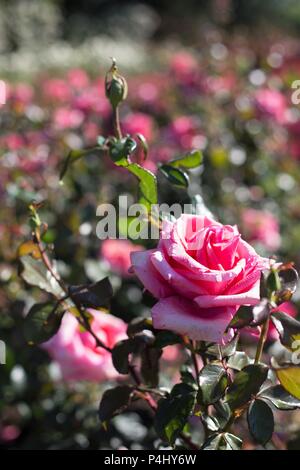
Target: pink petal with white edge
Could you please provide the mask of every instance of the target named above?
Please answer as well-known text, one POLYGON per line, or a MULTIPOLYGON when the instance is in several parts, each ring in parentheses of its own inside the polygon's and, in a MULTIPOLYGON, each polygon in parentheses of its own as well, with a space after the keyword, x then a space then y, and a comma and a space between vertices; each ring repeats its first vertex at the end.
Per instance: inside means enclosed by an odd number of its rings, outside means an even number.
POLYGON ((260 280, 258 280, 250 290, 244 293, 237 294, 219 295, 200 295, 193 300, 202 308, 219 307, 230 307, 244 305, 255 305, 259 302, 260 298, 260 280))
POLYGON ((236 308, 229 307, 217 308, 201 309, 193 302, 177 296, 173 296, 160 300, 152 309, 153 326, 157 329, 170 330, 182 335, 186 335, 193 340, 199 340, 223 344, 229 341, 233 336, 233 329, 226 334, 224 332, 229 323, 236 312, 236 308))

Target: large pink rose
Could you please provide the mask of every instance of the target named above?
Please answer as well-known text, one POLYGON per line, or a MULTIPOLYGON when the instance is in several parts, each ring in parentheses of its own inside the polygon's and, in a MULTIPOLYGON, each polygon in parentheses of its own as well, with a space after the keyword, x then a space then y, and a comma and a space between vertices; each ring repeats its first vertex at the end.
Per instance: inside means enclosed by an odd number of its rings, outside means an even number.
POLYGON ((172 330, 180 334, 188 336, 192 339, 222 343, 232 337, 232 330, 225 336, 224 332, 231 319, 241 305, 256 305, 259 301, 260 272, 269 265, 268 260, 260 257, 251 246, 242 240, 236 226, 223 225, 207 217, 183 214, 176 222, 164 221, 160 240, 157 248, 148 251, 131 253, 131 258, 134 271, 146 288, 159 300, 152 310, 154 328, 172 330))
MULTIPOLYGON (((90 333, 81 331, 79 324, 75 317, 71 313, 66 313, 63 318, 60 328, 57 334, 46 343, 43 346, 49 353, 53 360, 59 364, 63 378, 67 381, 72 381, 85 380, 95 382, 114 379, 119 375, 113 366, 111 358, 111 354, 102 348, 96 347, 95 341, 90 333)), ((126 338, 126 326, 123 321, 109 314, 97 310, 89 309, 89 312, 93 315, 92 328, 97 337, 107 346, 111 348, 119 341, 126 338)))

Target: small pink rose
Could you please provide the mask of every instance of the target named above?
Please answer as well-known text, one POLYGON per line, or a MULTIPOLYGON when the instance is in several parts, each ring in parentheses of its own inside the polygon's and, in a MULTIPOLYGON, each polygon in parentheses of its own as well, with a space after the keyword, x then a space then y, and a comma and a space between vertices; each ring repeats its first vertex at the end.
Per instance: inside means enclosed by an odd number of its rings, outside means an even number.
MULTIPOLYGON (((58 363, 64 380, 69 381, 87 380, 88 381, 97 382, 115 379, 118 375, 117 371, 114 369, 111 358, 111 354, 102 348, 96 347, 95 340, 90 333, 81 331, 79 324, 75 317, 71 313, 66 313, 63 318, 60 328, 57 334, 46 343, 43 346, 48 352, 54 361, 58 363)), ((99 339, 107 346, 111 348, 119 341, 126 338, 126 325, 122 320, 115 317, 102 311, 90 309, 89 310, 93 317, 92 324, 92 329, 99 339)))
POLYGON ((241 305, 256 305, 259 301, 259 291, 261 271, 269 266, 269 261, 259 256, 252 247, 242 240, 236 226, 223 225, 205 216, 196 216, 184 214, 175 222, 164 221, 160 240, 157 249, 132 253, 131 258, 134 271, 146 288, 159 300, 152 309, 154 328, 171 330, 194 339, 221 343, 231 338, 233 333, 224 334, 226 328, 231 319, 241 305))
POLYGON ((274 89, 263 88, 257 91, 255 95, 255 104, 259 115, 273 119, 277 122, 281 124, 285 122, 286 113, 287 109, 287 104, 285 96, 279 91, 274 89))

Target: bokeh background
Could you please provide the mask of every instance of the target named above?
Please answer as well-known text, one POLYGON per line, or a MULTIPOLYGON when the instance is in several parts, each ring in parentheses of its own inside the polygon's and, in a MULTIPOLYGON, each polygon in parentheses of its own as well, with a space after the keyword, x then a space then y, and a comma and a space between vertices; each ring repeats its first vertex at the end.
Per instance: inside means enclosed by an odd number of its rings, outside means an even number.
MULTIPOLYGON (((189 195, 159 179, 162 199, 167 202, 187 202, 190 196, 200 193, 211 211, 224 223, 238 224, 245 238, 251 242, 261 254, 295 262, 299 270, 300 252, 300 104, 292 102, 292 83, 300 78, 300 3, 295 0, 235 0, 187 1, 41 0, 0 0, 0 79, 7 83, 7 103, 0 108, 0 338, 7 344, 7 362, 0 366, 0 447, 14 449, 81 449, 118 448, 143 449, 157 446, 150 410, 139 404, 115 419, 107 432, 101 428, 96 413, 101 395, 111 383, 66 382, 47 352, 41 348, 28 346, 23 333, 22 320, 34 302, 48 298, 38 290, 26 285, 18 275, 17 248, 30 234, 27 206, 32 200, 45 201, 41 214, 50 227, 45 242, 54 245, 58 269, 68 284, 79 284, 110 275, 115 292, 111 313, 127 322, 139 315, 147 314, 152 299, 142 297, 142 292, 135 279, 128 274, 128 248, 105 245, 96 237, 96 207, 103 202, 117 203, 118 194, 135 195, 135 182, 121 171, 115 169, 105 156, 95 152, 72 166, 65 179, 63 186, 59 184, 59 170, 69 150, 94 146, 98 135, 107 135, 112 131, 111 112, 104 93, 104 75, 110 64, 110 57, 115 57, 129 84, 129 98, 122 108, 121 119, 124 132, 144 134, 151 146, 146 167, 156 172, 157 164, 181 155, 192 148, 200 148, 204 155, 204 166, 192 173, 189 195)), ((272 449, 300 449, 300 412, 278 413, 272 449)), ((172 383, 178 363, 185 361, 178 351, 170 351, 163 360, 162 386, 172 383)), ((271 354, 281 354, 280 347, 271 334, 268 347, 271 354)), ((296 316, 300 297, 296 295, 288 310, 296 316)), ((254 448, 254 443, 245 438, 244 448, 254 448)), ((247 435, 242 422, 240 433, 247 435)), ((248 348, 253 348, 251 340, 247 338, 248 348)))

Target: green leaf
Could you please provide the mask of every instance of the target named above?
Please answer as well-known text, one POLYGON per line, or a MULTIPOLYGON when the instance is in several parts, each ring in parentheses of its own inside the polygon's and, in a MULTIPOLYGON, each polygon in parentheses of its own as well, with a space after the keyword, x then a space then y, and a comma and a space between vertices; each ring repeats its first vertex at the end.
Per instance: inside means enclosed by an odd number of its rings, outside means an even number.
POLYGON ((152 323, 152 319, 150 318, 140 317, 136 317, 128 324, 127 333, 128 336, 131 337, 138 333, 143 331, 146 330, 152 330, 153 328, 152 323))
POLYGON ((230 357, 227 363, 228 367, 239 371, 251 363, 250 359, 245 352, 239 351, 238 350, 235 354, 230 357))
POLYGON ((219 422, 218 421, 216 417, 203 413, 201 416, 201 419, 202 421, 205 425, 208 430, 214 432, 219 430, 220 428, 219 422))
POLYGON ((162 352, 161 350, 153 347, 147 347, 141 351, 141 374, 146 384, 151 387, 157 387, 159 382, 159 362, 162 352))
POLYGON ((226 450, 240 450, 242 445, 242 440, 236 436, 230 433, 225 433, 224 435, 224 439, 226 442, 226 450))
POLYGON ((157 183, 155 175, 153 173, 137 164, 138 163, 132 163, 124 167, 139 179, 139 191, 140 192, 139 203, 145 206, 149 211, 151 205, 155 205, 158 201, 157 190, 157 183))
POLYGON ((228 325, 226 329, 227 332, 230 328, 240 329, 250 325, 252 323, 253 319, 252 307, 243 307, 238 310, 238 311, 234 316, 228 325))
POLYGON ((186 169, 192 169, 197 167, 201 165, 203 160, 203 156, 201 152, 198 150, 196 150, 180 158, 173 160, 169 162, 169 165, 174 167, 175 168, 182 167, 186 169))
POLYGON ((219 423, 221 428, 224 428, 228 422, 231 417, 232 412, 229 406, 229 405, 222 400, 215 402, 213 405, 216 411, 216 417, 219 423))
POLYGON ((223 346, 214 344, 209 345, 206 350, 207 354, 210 355, 220 358, 220 353, 222 357, 223 358, 227 358, 231 356, 235 353, 237 346, 239 338, 238 334, 235 335, 235 336, 230 342, 223 346))
POLYGON ((163 164, 159 166, 159 170, 171 184, 180 188, 187 188, 189 184, 189 179, 187 174, 183 171, 177 168, 175 168, 170 165, 167 164, 163 164))
POLYGON ((80 305, 87 308, 94 308, 107 307, 109 303, 110 298, 112 297, 113 293, 112 287, 108 277, 107 277, 95 283, 89 285, 71 286, 68 288, 69 294, 72 299, 76 305, 80 305))
POLYGON ((54 303, 42 303, 36 304, 32 307, 27 315, 24 320, 23 330, 26 341, 31 345, 35 344, 39 344, 48 341, 52 336, 56 334, 59 329, 62 319, 63 313, 57 311, 57 308, 52 304, 54 303))
POLYGON ((248 424, 249 430, 254 440, 264 446, 271 438, 274 430, 274 420, 273 413, 271 409, 264 401, 256 399, 250 405, 247 415, 248 424))
POLYGON ((203 445, 201 449, 202 450, 220 450, 221 445, 222 447, 223 439, 223 435, 221 434, 215 434, 211 436, 210 436, 203 445))
POLYGON ((204 444, 201 449, 204 450, 240 450, 242 445, 242 440, 230 433, 221 433, 219 434, 214 434, 208 438, 208 439, 204 444))
POLYGON ((195 379, 193 375, 192 370, 189 366, 185 365, 183 365, 180 370, 181 381, 187 384, 196 389, 198 389, 195 379))
POLYGON ((187 421, 195 406, 195 398, 196 392, 194 388, 184 383, 181 383, 174 386, 169 397, 161 399, 158 403, 158 409, 155 418, 154 426, 158 434, 162 440, 166 441, 173 446, 177 438, 182 431, 187 421))
POLYGON ((182 338, 178 335, 170 331, 165 330, 167 331, 160 331, 156 334, 155 338, 154 347, 161 349, 162 349, 167 346, 182 343, 182 338))
POLYGON ((153 337, 142 333, 128 339, 123 340, 117 343, 114 347, 112 351, 112 361, 114 366, 119 373, 123 374, 127 374, 129 371, 129 355, 141 353, 145 347, 153 344, 153 337))
POLYGON ((267 388, 261 392, 260 391, 259 397, 267 400, 273 404, 277 409, 282 410, 292 410, 300 408, 300 399, 298 399, 289 394, 281 385, 276 385, 267 388))
POLYGON ((126 409, 130 402, 131 396, 134 390, 131 386, 124 385, 122 386, 118 386, 113 389, 110 389, 104 392, 102 399, 100 403, 99 411, 99 415, 100 421, 104 424, 116 415, 120 413, 126 409))
POLYGON ((54 277, 45 266, 41 259, 34 259, 31 255, 21 256, 20 260, 22 267, 21 276, 24 281, 33 286, 39 287, 40 289, 52 294, 56 297, 64 297, 64 292, 60 285, 54 277))
POLYGON ((277 330, 279 334, 281 343, 290 350, 294 350, 295 348, 293 345, 293 343, 300 339, 300 322, 283 312, 277 311, 271 314, 271 318, 272 322, 277 330))
POLYGON ((252 397, 258 393, 261 386, 267 378, 268 371, 268 367, 262 364, 255 364, 247 366, 237 373, 233 382, 228 389, 225 398, 225 400, 229 405, 232 410, 237 409, 241 407, 249 401, 252 397))
POLYGON ((227 375, 223 367, 216 364, 209 364, 202 369, 199 378, 200 383, 201 391, 200 395, 201 401, 205 405, 214 403, 220 399, 223 395, 228 384, 228 380, 227 375))
POLYGON ((285 390, 289 393, 294 397, 300 400, 300 367, 294 366, 289 367, 281 368, 275 371, 278 379, 285 390))
POLYGON ((101 148, 99 147, 93 147, 95 148, 91 148, 83 150, 76 149, 70 151, 66 159, 63 164, 59 177, 60 181, 63 180, 64 177, 70 166, 71 165, 80 159, 96 151, 101 150, 101 148))

